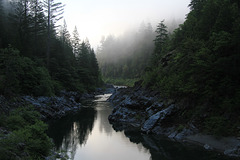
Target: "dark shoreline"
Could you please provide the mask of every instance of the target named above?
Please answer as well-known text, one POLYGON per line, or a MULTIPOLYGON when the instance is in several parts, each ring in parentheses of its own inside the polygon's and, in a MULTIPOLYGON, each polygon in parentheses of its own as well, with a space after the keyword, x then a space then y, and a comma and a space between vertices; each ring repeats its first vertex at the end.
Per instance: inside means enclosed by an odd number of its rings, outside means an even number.
POLYGON ((207 150, 213 150, 234 158, 240 158, 240 142, 239 138, 235 137, 217 137, 212 135, 208 135, 202 132, 194 121, 190 121, 184 124, 180 122, 172 120, 177 116, 178 116, 178 112, 181 112, 178 105, 175 101, 162 98, 157 91, 147 90, 136 84, 134 87, 123 89, 117 89, 109 99, 109 101, 113 103, 114 108, 112 114, 108 116, 110 122, 116 130, 128 130, 134 128, 140 132, 144 134, 162 135, 167 137, 172 140, 180 142, 187 142, 193 144, 199 145, 203 147, 207 150))

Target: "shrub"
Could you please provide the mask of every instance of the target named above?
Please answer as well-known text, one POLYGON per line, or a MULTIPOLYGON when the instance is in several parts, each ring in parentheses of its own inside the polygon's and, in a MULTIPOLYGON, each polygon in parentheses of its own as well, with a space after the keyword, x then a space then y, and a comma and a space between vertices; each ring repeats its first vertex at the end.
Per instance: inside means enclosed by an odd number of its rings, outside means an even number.
POLYGON ((10 113, 8 117, 4 116, 7 119, 1 121, 1 126, 7 128, 11 133, 7 135, 0 134, 0 160, 10 159, 24 159, 28 160, 37 159, 43 159, 43 157, 48 156, 49 152, 52 147, 52 143, 50 139, 45 132, 48 126, 38 119, 40 117, 38 112, 34 111, 33 107, 27 107, 22 107, 18 108, 10 113))

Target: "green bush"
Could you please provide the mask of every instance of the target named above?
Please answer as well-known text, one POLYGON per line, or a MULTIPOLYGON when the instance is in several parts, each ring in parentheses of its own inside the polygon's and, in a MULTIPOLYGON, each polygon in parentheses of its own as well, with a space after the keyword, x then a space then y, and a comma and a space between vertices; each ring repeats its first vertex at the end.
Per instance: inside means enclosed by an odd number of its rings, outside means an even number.
POLYGON ((1 126, 5 128, 10 131, 11 131, 8 135, 0 134, 0 160, 4 160, 9 159, 9 160, 22 159, 30 160, 35 159, 41 159, 49 155, 50 150, 53 146, 51 141, 45 132, 47 129, 47 125, 43 123, 43 122, 39 120, 39 112, 34 111, 33 107, 20 107, 10 113, 9 116, 3 116, 7 119, 1 121, 1 126))
POLYGON ((27 126, 16 131, 14 131, 9 135, 5 138, 0 139, 0 155, 1 155, 0 159, 18 159, 19 157, 22 159, 30 159, 41 158, 45 156, 49 155, 49 152, 52 147, 52 144, 50 138, 46 135, 45 130, 47 129, 47 125, 42 122, 43 121, 39 121, 33 125, 27 126))
POLYGON ((17 130, 23 128, 26 124, 27 126, 27 123, 22 116, 18 115, 12 115, 8 117, 6 121, 7 125, 7 128, 11 130, 17 130))

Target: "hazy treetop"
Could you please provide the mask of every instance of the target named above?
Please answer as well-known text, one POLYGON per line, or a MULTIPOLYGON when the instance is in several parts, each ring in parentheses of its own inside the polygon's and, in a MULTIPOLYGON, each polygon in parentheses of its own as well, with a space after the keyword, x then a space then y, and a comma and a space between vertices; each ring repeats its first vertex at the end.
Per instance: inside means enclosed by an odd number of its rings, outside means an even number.
POLYGON ((185 16, 189 11, 188 6, 191 0, 80 0, 55 0, 56 2, 59 1, 66 5, 64 15, 71 34, 75 25, 78 27, 79 33, 82 38, 89 37, 90 43, 96 46, 100 42, 102 35, 108 35, 110 34, 117 35, 121 34, 127 30, 134 28, 138 28, 143 21, 152 23, 153 27, 163 19, 167 21, 175 21, 184 20, 185 16))

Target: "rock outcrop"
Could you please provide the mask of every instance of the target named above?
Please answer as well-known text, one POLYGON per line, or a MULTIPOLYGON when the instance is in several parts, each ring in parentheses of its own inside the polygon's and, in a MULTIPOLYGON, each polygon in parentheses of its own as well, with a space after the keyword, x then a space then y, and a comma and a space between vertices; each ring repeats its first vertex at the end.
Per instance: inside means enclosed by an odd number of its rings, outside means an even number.
POLYGON ((52 119, 58 119, 70 113, 74 113, 81 109, 82 105, 82 102, 87 100, 92 99, 97 95, 102 94, 111 93, 115 90, 113 86, 111 85, 106 85, 104 89, 102 88, 97 88, 95 92, 89 93, 81 93, 69 91, 61 91, 58 96, 48 97, 41 96, 41 97, 26 96, 16 97, 9 99, 5 97, 0 95, 0 114, 3 113, 7 114, 12 110, 20 106, 26 106, 30 105, 34 107, 40 114, 41 115, 41 119, 45 121, 52 119))
POLYGON ((113 94, 108 100, 113 103, 114 108, 112 113, 109 117, 109 120, 112 124, 115 130, 124 130, 126 131, 131 130, 134 128, 140 132, 147 134, 163 135, 173 140, 183 142, 187 141, 201 145, 207 150, 211 149, 220 151, 226 155, 240 157, 240 141, 236 138, 232 138, 231 141, 226 141, 231 144, 222 149, 222 147, 226 142, 214 146, 215 140, 212 139, 213 145, 210 140, 208 145, 204 140, 195 138, 191 139, 191 136, 198 135, 200 131, 199 130, 193 120, 185 120, 183 124, 183 122, 178 122, 179 117, 184 113, 184 107, 178 107, 179 104, 172 100, 165 99, 161 96, 159 92, 142 88, 139 84, 135 84, 134 88, 121 88, 116 90, 113 94))
POLYGON ((166 120, 178 111, 178 107, 174 104, 172 100, 166 100, 161 97, 158 92, 154 91, 147 91, 137 85, 133 88, 125 88, 116 90, 114 94, 108 100, 114 104, 114 108, 112 113, 109 117, 109 122, 115 125, 120 122, 126 126, 133 126, 137 128, 142 132, 149 134, 152 133, 157 134, 170 134, 169 130, 170 126, 164 133, 161 131, 163 131, 161 123, 166 120))
POLYGON ((64 116, 69 113, 77 112, 81 107, 82 106, 80 102, 76 102, 75 97, 77 94, 75 96, 73 95, 70 96, 71 92, 70 94, 65 93, 65 95, 58 97, 36 97, 36 98, 29 96, 25 96, 21 97, 24 103, 27 104, 34 106, 34 107, 41 115, 41 119, 45 120, 54 119, 58 119, 64 116))

